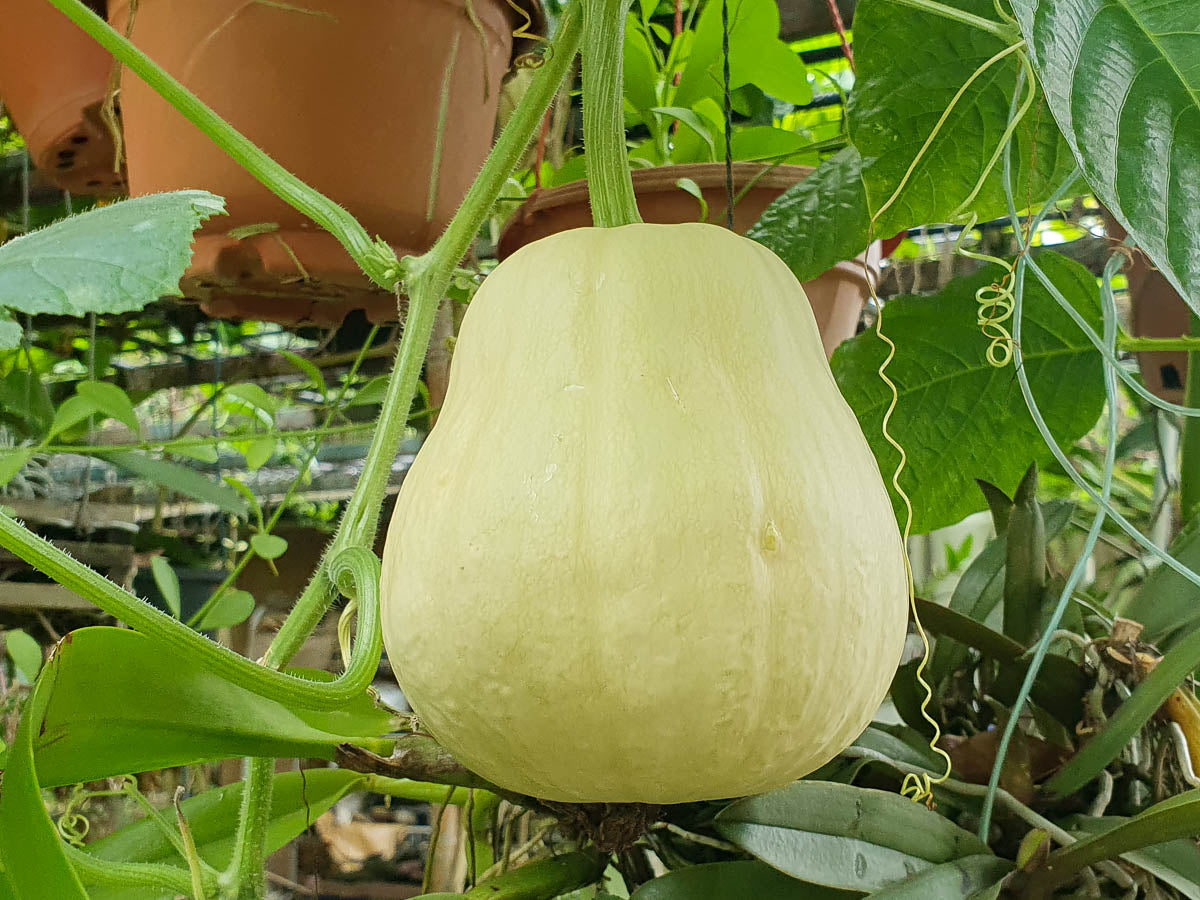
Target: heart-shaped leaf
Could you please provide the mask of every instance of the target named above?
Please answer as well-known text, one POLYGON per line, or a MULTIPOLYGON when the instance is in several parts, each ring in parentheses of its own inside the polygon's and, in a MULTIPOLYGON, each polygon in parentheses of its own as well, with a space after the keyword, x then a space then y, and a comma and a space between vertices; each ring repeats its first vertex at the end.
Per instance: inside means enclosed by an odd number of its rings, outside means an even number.
MULTIPOLYGON (((975 291, 1000 279, 1002 267, 990 266, 972 276, 953 280, 935 297, 903 297, 887 304, 882 327, 898 348, 886 372, 900 394, 888 431, 905 449, 908 462, 900 480, 914 507, 913 533, 921 534, 956 522, 986 505, 974 479, 983 478, 1011 495, 1031 462, 1050 457, 1015 383, 1012 367, 996 368, 987 359, 989 340, 979 331, 975 291)), ((1022 350, 1025 370, 1041 410, 1054 436, 1063 444, 1084 435, 1098 419, 1104 403, 1101 355, 1042 286, 1029 280, 1025 288, 1022 350)), ((872 329, 840 345, 831 364, 840 389, 856 414, 888 484, 900 457, 882 433, 882 421, 893 395, 877 373, 889 349, 872 329)), ((1101 316, 1096 278, 1081 265, 1049 252, 1038 254, 1039 264, 1081 315, 1099 331, 1101 316)), ((902 499, 893 492, 893 503, 900 520, 905 515, 902 499)))

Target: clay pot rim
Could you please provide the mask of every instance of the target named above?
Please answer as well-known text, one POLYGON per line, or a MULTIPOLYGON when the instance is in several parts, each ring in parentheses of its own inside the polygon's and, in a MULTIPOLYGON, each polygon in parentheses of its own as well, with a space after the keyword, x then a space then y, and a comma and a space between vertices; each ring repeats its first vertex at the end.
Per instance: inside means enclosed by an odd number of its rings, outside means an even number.
MULTIPOLYGON (((541 0, 513 0, 515 6, 527 13, 532 21, 528 31, 541 37, 547 37, 548 21, 541 0)), ((524 19, 507 0, 492 0, 502 7, 506 16, 515 29, 524 24, 524 19)), ((528 52, 540 42, 526 38, 527 39, 514 39, 511 59, 514 60, 523 54, 528 52)), ((131 0, 107 0, 107 22, 116 10, 128 6, 131 0)), ((431 2, 447 2, 447 0, 431 0, 431 2)))
MULTIPOLYGON (((701 189, 723 187, 725 183, 725 163, 689 163, 635 169, 631 172, 635 194, 649 194, 680 190, 676 183, 681 178, 691 178, 701 189)), ((761 173, 755 181, 755 187, 785 190, 805 179, 816 170, 811 166, 778 165, 750 162, 735 162, 732 166, 735 189, 740 189, 761 173)), ((553 187, 536 189, 525 199, 514 213, 510 221, 561 206, 587 201, 587 180, 586 178, 553 187)))

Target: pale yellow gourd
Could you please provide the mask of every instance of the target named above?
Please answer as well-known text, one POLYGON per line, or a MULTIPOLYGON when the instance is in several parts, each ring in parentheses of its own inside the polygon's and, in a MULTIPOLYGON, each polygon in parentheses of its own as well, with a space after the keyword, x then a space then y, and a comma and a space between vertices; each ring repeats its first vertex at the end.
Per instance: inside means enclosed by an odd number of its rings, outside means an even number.
POLYGON ((389 658, 422 726, 472 770, 506 789, 556 801, 673 803, 747 795, 780 786, 819 767, 854 740, 875 713, 898 663, 906 631, 906 583, 899 532, 878 468, 856 420, 835 386, 805 294, 786 266, 766 248, 713 225, 640 225, 564 232, 522 248, 487 277, 464 318, 443 412, 402 485, 383 561, 383 625, 389 658))

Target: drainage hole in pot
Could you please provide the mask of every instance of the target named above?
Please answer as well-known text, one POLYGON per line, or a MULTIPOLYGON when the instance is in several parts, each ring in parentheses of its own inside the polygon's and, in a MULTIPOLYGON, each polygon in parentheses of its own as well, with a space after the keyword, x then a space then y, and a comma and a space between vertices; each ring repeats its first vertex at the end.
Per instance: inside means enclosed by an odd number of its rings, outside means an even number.
POLYGON ((88 136, 84 135, 76 135, 70 138, 71 144, 81 145, 86 144, 89 140, 88 136))
POLYGON ((76 155, 76 151, 72 149, 65 149, 58 151, 57 155, 60 159, 67 160, 73 159, 76 155))
POLYGON ((91 179, 86 182, 86 186, 91 187, 99 187, 103 182, 99 179, 91 179))
POLYGON ((1178 390, 1183 388, 1183 384, 1178 370, 1175 365, 1170 364, 1160 366, 1160 374, 1164 388, 1170 390, 1178 390))
POLYGON ((73 168, 74 164, 74 161, 69 159, 61 161, 57 164, 56 168, 60 170, 67 170, 73 168))

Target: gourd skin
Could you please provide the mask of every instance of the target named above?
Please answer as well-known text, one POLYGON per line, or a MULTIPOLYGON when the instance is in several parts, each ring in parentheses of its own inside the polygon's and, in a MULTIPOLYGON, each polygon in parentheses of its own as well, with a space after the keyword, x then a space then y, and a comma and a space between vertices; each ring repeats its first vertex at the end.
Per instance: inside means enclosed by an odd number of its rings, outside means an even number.
POLYGON ((382 573, 384 635, 389 658, 421 724, 469 768, 506 789, 555 801, 674 803, 749 795, 781 786, 817 768, 854 740, 875 713, 899 661, 906 630, 906 585, 900 536, 875 460, 832 378, 809 305, 795 276, 768 249, 714 225, 639 225, 563 232, 522 248, 490 274, 464 317, 442 414, 403 483, 388 535, 382 573))

